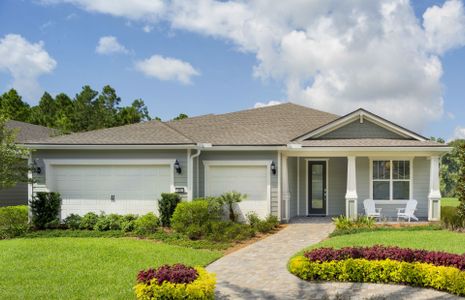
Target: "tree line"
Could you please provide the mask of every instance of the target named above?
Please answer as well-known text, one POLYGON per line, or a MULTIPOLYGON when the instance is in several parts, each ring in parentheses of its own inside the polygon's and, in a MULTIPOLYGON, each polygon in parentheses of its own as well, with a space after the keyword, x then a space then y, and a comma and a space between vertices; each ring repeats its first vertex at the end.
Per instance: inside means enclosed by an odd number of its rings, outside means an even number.
MULTIPOLYGON (((104 86, 100 93, 87 85, 72 98, 63 92, 54 97, 46 91, 37 105, 31 106, 25 102, 15 89, 11 89, 0 96, 0 115, 7 119, 21 121, 56 129, 63 133, 79 132, 125 125, 151 120, 147 107, 142 99, 135 99, 129 106, 121 106, 121 99, 117 94, 114 88, 108 85, 104 86)), ((189 117, 184 114, 179 114, 175 119, 183 119, 189 117)))

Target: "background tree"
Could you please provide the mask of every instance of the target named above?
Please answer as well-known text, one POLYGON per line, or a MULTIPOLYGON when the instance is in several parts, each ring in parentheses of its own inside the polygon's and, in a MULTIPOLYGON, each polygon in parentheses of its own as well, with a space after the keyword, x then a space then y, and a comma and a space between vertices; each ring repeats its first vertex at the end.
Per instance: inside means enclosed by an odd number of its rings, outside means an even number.
POLYGON ((183 113, 180 113, 178 116, 173 119, 174 120, 180 120, 188 118, 188 115, 183 113))
POLYGON ((457 147, 458 155, 459 166, 458 177, 456 188, 456 193, 458 197, 460 203, 458 207, 458 215, 463 219, 461 220, 465 220, 465 143, 462 143, 457 147))
POLYGON ((27 103, 22 101, 22 97, 13 89, 10 89, 9 91, 0 96, 0 114, 5 118, 19 121, 28 122, 30 119, 31 111, 30 107, 27 103))
POLYGON ((6 118, 0 115, 0 190, 3 189, 15 186, 19 182, 26 182, 27 180, 28 167, 24 160, 29 154, 28 150, 15 144, 16 133, 6 126, 6 118))

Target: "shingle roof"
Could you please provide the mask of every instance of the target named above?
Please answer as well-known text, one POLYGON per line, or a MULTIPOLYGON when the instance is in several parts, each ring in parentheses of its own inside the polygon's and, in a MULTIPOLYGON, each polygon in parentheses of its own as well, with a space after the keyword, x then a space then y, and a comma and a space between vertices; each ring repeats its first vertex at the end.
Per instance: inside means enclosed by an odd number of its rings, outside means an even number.
POLYGON ((433 141, 429 140, 423 141, 416 140, 396 139, 329 139, 323 140, 316 139, 314 140, 306 140, 299 143, 304 147, 420 147, 425 146, 429 147, 434 146, 440 146, 444 147, 446 145, 433 141))
MULTIPOLYGON (((339 116, 291 103, 286 103, 278 105, 265 107, 217 115, 212 114, 168 122, 152 121, 124 126, 48 138, 32 142, 40 144, 102 145, 190 145, 200 143, 210 143, 214 145, 286 145, 299 136, 336 120, 339 116)), ((301 142, 304 147, 326 146, 330 147, 345 146, 389 147, 394 146, 442 146, 444 145, 429 141, 382 139, 337 139, 335 140, 308 140, 301 142)))
POLYGON ((116 145, 125 144, 183 144, 195 144, 192 140, 161 122, 156 120, 146 122, 110 128, 59 136, 32 142, 39 144, 68 144, 97 145, 108 145, 112 144, 116 145))
POLYGON ((166 122, 170 127, 174 128, 190 137, 197 142, 207 142, 216 145, 285 145, 292 139, 298 135, 312 130, 337 118, 339 116, 306 107, 290 103, 286 103, 278 105, 252 109, 219 115, 209 115, 202 117, 166 122))
POLYGON ((42 126, 32 124, 13 120, 8 120, 5 126, 10 129, 17 129, 16 136, 16 143, 22 143, 30 141, 44 139, 48 138, 56 133, 56 130, 42 126))

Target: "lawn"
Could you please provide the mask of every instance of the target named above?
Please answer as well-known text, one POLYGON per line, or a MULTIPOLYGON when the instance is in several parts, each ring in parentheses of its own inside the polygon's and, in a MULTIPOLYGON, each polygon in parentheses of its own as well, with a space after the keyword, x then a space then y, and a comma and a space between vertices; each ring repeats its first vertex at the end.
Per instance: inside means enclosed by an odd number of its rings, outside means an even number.
POLYGON ((458 198, 442 198, 441 201, 441 206, 453 206, 455 207, 459 205, 459 203, 458 198))
POLYGON ((396 229, 380 231, 363 232, 359 233, 336 236, 325 240, 311 247, 311 248, 324 247, 331 247, 340 248, 350 246, 369 246, 378 244, 413 248, 439 251, 443 251, 460 254, 465 253, 465 234, 446 230, 430 229, 421 230, 415 229, 410 230, 404 228, 400 229, 396 229))
POLYGON ((137 272, 142 269, 168 263, 183 263, 194 266, 199 265, 203 266, 219 258, 222 254, 218 251, 200 250, 164 244, 151 241, 125 238, 80 238, 59 237, 51 238, 17 239, 0 241, 0 299, 132 299, 134 294, 132 289, 137 272))

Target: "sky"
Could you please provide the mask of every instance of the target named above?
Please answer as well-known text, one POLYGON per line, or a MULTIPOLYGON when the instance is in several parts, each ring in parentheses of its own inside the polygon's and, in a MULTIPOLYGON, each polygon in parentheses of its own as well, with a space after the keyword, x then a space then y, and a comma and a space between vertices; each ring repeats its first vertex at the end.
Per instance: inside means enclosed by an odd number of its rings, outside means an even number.
POLYGON ((287 101, 342 115, 362 107, 427 136, 443 137, 447 140, 465 137, 465 10, 463 0, 345 0, 307 0, 271 1, 155 0, 0 0, 0 93, 14 87, 31 106, 37 103, 44 91, 54 94, 64 92, 73 97, 86 84, 97 90, 108 84, 115 88, 125 106, 139 98, 145 101, 152 116, 170 119, 182 112, 192 116, 212 113, 221 113, 280 103, 287 101))

